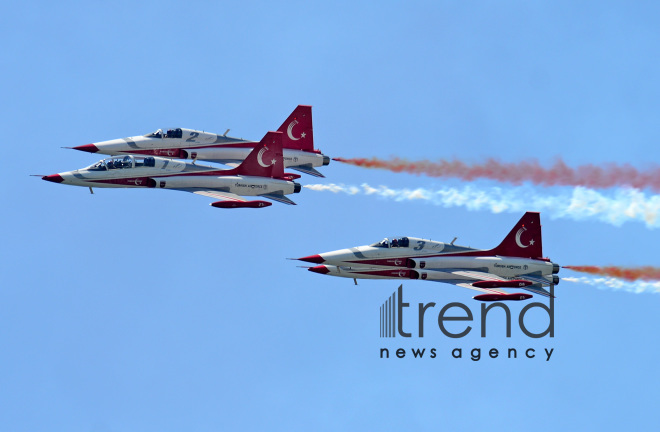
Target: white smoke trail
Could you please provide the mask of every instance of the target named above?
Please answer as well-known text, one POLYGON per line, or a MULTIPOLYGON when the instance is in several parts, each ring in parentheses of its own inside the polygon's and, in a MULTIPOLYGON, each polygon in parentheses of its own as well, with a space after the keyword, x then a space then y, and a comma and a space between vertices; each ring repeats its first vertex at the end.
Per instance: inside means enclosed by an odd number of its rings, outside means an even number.
POLYGON ((636 293, 660 293, 660 281, 652 282, 639 281, 629 282, 621 279, 600 277, 596 278, 588 277, 562 277, 561 282, 565 281, 590 285, 602 289, 622 290, 627 292, 636 293))
POLYGON ((499 187, 479 188, 469 185, 461 188, 447 187, 434 190, 422 188, 412 189, 392 189, 386 186, 373 187, 367 184, 359 186, 350 186, 339 184, 312 184, 303 187, 317 191, 326 191, 351 195, 373 195, 396 201, 409 201, 416 200, 428 202, 443 207, 463 207, 471 211, 485 210, 495 213, 507 212, 516 213, 527 211, 542 211, 551 218, 567 218, 575 220, 596 219, 617 226, 629 221, 643 222, 649 228, 660 228, 660 195, 648 195, 638 189, 619 189, 607 194, 583 187, 577 187, 560 194, 552 196, 539 194, 529 187, 513 187, 504 189, 499 187))

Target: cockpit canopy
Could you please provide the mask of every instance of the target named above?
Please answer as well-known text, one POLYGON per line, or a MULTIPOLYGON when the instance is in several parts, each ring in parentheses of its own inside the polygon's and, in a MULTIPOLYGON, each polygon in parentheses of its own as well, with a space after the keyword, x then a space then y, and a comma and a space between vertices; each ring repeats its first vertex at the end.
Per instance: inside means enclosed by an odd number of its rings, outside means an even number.
POLYGON ((163 136, 163 134, 162 129, 158 129, 157 131, 147 134, 144 135, 145 137, 150 138, 162 138, 163 136))
POLYGON ((177 129, 172 129, 168 130, 165 134, 163 133, 162 129, 158 129, 157 131, 144 135, 145 137, 150 138, 182 138, 183 134, 183 132, 181 128, 175 128, 177 129))
POLYGON ((167 131, 166 137, 169 138, 182 138, 183 134, 183 132, 181 128, 177 128, 175 129, 171 129, 167 131))
POLYGON ((129 155, 125 156, 116 156, 102 160, 87 168, 90 171, 104 171, 118 169, 126 169, 142 167, 155 167, 155 157, 140 157, 129 155))
POLYGON ((379 242, 370 245, 371 247, 388 248, 405 247, 409 247, 410 242, 408 237, 403 237, 399 238, 394 238, 390 240, 386 238, 379 242))

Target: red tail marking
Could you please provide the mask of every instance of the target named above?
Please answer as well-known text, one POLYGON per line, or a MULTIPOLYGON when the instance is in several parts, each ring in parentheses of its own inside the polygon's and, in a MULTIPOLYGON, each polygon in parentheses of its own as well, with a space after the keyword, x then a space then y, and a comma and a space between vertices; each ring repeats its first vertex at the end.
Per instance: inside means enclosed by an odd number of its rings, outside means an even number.
POLYGON ((282 143, 284 133, 269 131, 264 137, 254 148, 243 162, 239 166, 232 170, 227 171, 225 175, 231 175, 233 174, 266 177, 279 178, 283 177, 284 171, 282 143))
POLYGON ((542 247, 542 239, 540 217, 539 212, 527 212, 523 216, 500 244, 489 252, 496 255, 536 259, 543 258, 542 247))
POLYGON ((307 151, 314 151, 312 116, 312 107, 308 105, 298 105, 291 114, 280 127, 278 131, 283 133, 283 148, 288 149, 307 151))

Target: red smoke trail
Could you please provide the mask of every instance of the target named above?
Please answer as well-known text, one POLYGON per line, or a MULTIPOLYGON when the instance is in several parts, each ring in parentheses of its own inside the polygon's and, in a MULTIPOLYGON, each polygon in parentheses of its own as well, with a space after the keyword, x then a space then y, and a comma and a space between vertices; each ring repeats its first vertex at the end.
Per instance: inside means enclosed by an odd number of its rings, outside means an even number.
POLYGON ((504 163, 491 158, 480 164, 469 164, 459 161, 440 160, 436 162, 426 161, 409 161, 398 158, 387 160, 376 158, 335 158, 334 160, 366 168, 375 168, 420 175, 424 174, 432 177, 450 177, 470 181, 480 178, 484 178, 517 184, 528 182, 538 185, 547 186, 583 186, 591 188, 607 188, 621 186, 626 186, 641 189, 648 188, 656 192, 660 192, 660 167, 654 167, 646 171, 640 171, 629 165, 608 164, 604 166, 585 165, 572 168, 568 166, 560 159, 556 160, 553 165, 543 166, 536 160, 532 160, 513 163, 504 163))
POLYGON ((630 281, 643 280, 651 281, 654 280, 660 280, 660 268, 650 266, 630 268, 615 266, 606 266, 602 267, 598 266, 562 266, 565 268, 580 272, 596 275, 613 277, 630 281))

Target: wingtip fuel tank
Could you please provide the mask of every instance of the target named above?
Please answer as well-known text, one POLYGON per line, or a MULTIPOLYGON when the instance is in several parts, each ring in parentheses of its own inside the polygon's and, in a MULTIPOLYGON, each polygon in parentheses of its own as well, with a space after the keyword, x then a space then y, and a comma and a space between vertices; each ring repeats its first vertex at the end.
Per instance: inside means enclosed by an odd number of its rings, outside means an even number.
POLYGON ((522 293, 510 293, 508 294, 484 294, 478 295, 473 297, 473 299, 481 301, 491 302, 496 301, 517 301, 526 300, 534 297, 530 294, 522 293))
POLYGON ((210 205, 217 208, 258 208, 267 207, 272 205, 272 203, 259 200, 254 201, 239 202, 235 201, 219 201, 211 203, 210 205))

